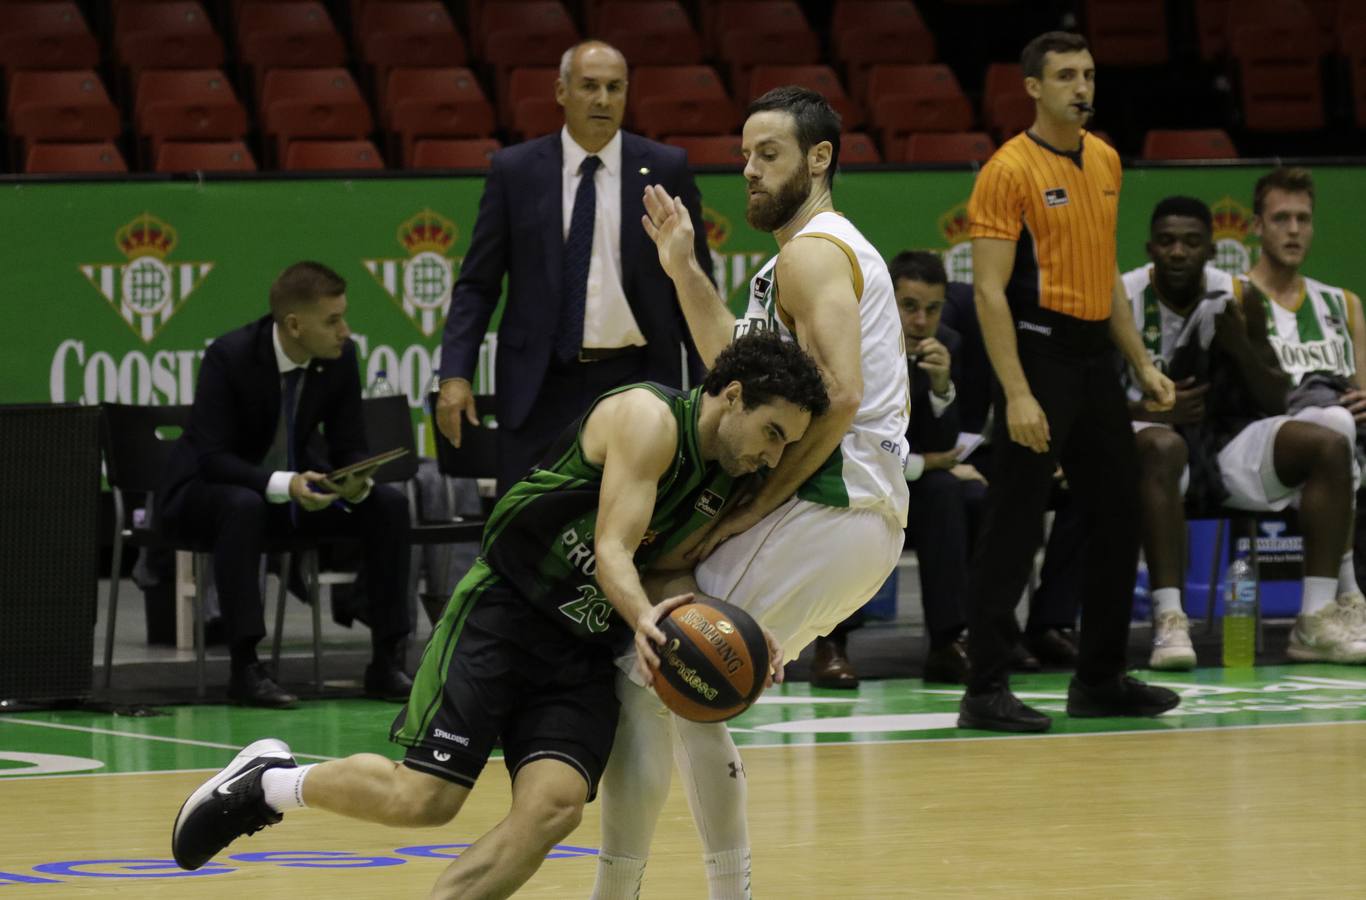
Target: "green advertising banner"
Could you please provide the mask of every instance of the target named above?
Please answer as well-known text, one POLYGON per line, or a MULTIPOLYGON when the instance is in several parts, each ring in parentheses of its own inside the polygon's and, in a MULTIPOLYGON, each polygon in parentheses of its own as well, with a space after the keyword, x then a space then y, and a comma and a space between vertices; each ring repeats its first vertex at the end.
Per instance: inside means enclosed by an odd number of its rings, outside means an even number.
MULTIPOLYGON (((366 385, 383 370, 417 410, 438 362, 441 332, 450 292, 477 215, 482 179, 378 179, 355 180, 177 181, 10 183, 0 206, 0 223, 9 243, 0 283, 6 315, 0 357, 0 402, 52 402, 172 404, 191 402, 199 358, 208 340, 265 312, 268 285, 281 268, 300 259, 316 259, 338 270, 349 281, 350 323, 356 335, 366 385)), ((971 280, 965 204, 974 178, 968 171, 845 172, 836 183, 835 202, 887 256, 908 247, 943 251, 953 278, 971 280)), ((1264 167, 1137 169, 1126 173, 1119 230, 1121 267, 1142 264, 1148 219, 1154 203, 1168 194, 1189 193, 1212 204, 1221 266, 1240 272, 1256 257, 1251 231, 1251 186, 1264 167)), ((1352 216, 1366 204, 1366 169, 1327 166, 1316 171, 1318 202, 1315 242, 1308 272, 1321 280, 1362 292, 1366 283, 1352 216)), ((699 175, 715 272, 735 308, 742 305, 746 281, 775 249, 771 236, 755 232, 745 224, 743 181, 736 175, 699 175)), ((489 390, 495 341, 490 336, 480 360, 479 387, 489 390)))

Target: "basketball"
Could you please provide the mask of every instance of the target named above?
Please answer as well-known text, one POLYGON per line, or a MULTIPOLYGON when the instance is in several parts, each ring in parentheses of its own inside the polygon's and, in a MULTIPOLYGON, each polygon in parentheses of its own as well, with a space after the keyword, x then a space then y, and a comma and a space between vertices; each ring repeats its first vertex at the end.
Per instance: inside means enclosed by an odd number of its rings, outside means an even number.
POLYGON ((664 645, 658 649, 661 666, 653 671, 655 691, 668 708, 681 717, 698 722, 721 722, 737 716, 751 705, 762 691, 770 662, 767 642, 758 623, 747 613, 735 606, 717 600, 699 600, 682 605, 658 624, 665 635, 664 645))

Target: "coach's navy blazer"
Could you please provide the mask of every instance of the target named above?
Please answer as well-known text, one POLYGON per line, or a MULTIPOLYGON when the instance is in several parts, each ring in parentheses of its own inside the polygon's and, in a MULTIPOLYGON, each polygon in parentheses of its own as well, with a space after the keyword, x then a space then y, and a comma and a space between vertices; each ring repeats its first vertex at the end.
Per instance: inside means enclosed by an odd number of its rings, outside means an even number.
MULTIPOLYGON (((241 485, 264 495, 272 471, 260 465, 272 444, 280 417, 281 381, 272 340, 273 319, 268 315, 219 337, 207 349, 199 373, 189 424, 172 449, 159 498, 160 515, 175 519, 179 489, 196 477, 206 482, 241 485)), ((355 344, 348 339, 340 359, 314 359, 309 365, 297 398, 295 436, 297 469, 325 471, 363 459, 368 455, 362 408, 360 379, 355 344), (309 453, 309 444, 321 425, 329 457, 324 462, 309 453)))
MULTIPOLYGON (((554 352, 562 295, 562 255, 564 242, 561 131, 503 149, 494 155, 468 250, 454 288, 442 342, 441 377, 472 377, 482 342, 507 277, 507 299, 498 331, 496 377, 496 413, 502 427, 517 428, 523 424, 541 387, 554 352)), ((700 209, 700 195, 688 168, 685 151, 622 131, 621 220, 620 244, 624 293, 647 344, 646 378, 673 386, 681 385, 680 340, 687 344, 693 384, 703 373, 671 282, 659 263, 657 251, 641 224, 644 188, 655 183, 684 200, 696 230, 696 256, 710 278, 712 266, 700 209)))

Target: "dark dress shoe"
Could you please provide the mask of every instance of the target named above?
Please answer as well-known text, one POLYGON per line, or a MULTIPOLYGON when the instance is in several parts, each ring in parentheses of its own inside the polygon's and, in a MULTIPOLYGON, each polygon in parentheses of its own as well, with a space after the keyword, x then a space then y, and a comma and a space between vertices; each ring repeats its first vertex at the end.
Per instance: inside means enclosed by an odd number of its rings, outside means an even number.
POLYGON ((956 684, 965 683, 969 665, 963 640, 959 639, 937 648, 930 650, 925 659, 923 681, 935 683, 956 684))
POLYGON ((413 684, 412 680, 402 669, 392 665, 371 663, 366 670, 364 680, 364 692, 367 697, 393 702, 407 702, 413 684))
POLYGON ((1025 639, 1026 646, 1043 665, 1063 667, 1075 667, 1078 655, 1077 645, 1069 631, 1055 627, 1049 627, 1038 631, 1029 632, 1025 639))
POLYGON ((811 685, 822 688, 843 689, 856 689, 859 684, 859 679, 846 655, 844 644, 840 639, 818 637, 815 643, 815 652, 810 671, 811 685))
POLYGON ((1041 671, 1041 663, 1022 642, 1017 641, 1012 648, 1010 658, 1010 667, 1012 671, 1031 673, 1041 671))
POLYGON ((262 663, 256 662, 232 671, 228 691, 228 698, 235 703, 251 706, 280 709, 293 708, 297 705, 298 698, 283 689, 269 677, 262 663))
POLYGON ((1074 717, 1152 717, 1179 706, 1180 696, 1169 689, 1149 685, 1130 676, 1120 675, 1096 684, 1085 684, 1073 676, 1068 688, 1067 714, 1074 717))
POLYGON ((1020 733, 1047 731, 1053 722, 1049 716, 1024 704, 1010 692, 1008 688, 1003 687, 993 691, 977 694, 965 694, 961 700, 957 728, 1020 733))

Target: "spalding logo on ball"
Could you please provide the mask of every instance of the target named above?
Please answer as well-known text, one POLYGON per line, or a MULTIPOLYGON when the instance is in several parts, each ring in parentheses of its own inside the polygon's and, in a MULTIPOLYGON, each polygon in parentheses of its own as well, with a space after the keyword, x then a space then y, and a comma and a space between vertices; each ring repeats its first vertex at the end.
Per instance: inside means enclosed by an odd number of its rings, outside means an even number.
POLYGON ((761 628, 751 616, 737 607, 717 600, 697 600, 676 608, 659 625, 667 640, 659 649, 660 667, 654 670, 654 689, 666 706, 681 717, 697 722, 721 722, 740 714, 754 702, 762 691, 770 663, 768 648, 761 628))

